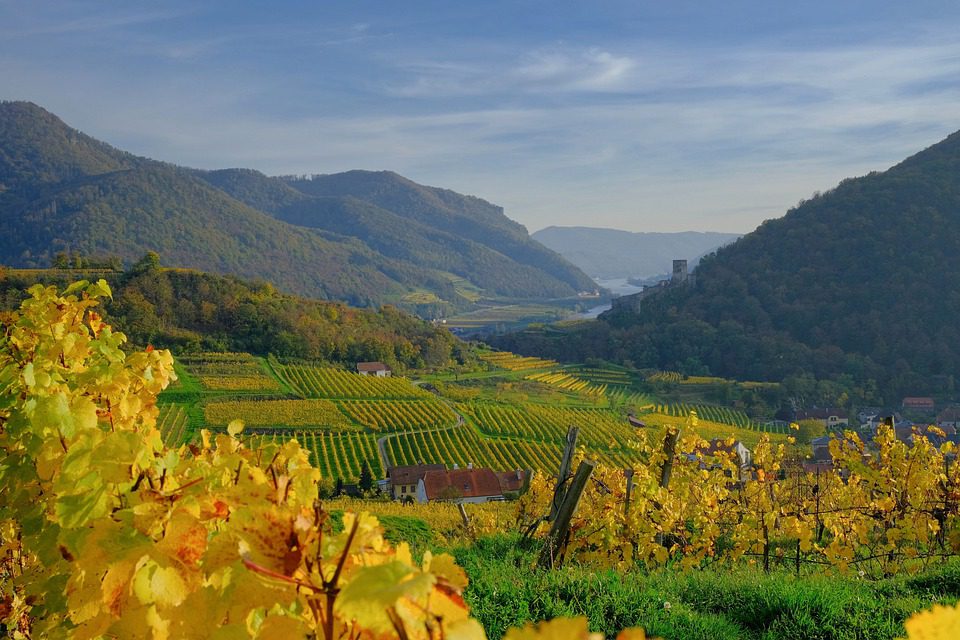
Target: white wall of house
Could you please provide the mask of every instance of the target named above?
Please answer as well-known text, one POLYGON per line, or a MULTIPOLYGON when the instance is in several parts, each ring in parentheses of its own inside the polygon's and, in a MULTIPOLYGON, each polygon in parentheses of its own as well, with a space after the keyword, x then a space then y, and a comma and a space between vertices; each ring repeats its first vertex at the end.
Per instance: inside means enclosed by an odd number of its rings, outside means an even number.
POLYGON ((417 503, 427 503, 428 499, 426 494, 424 481, 421 478, 416 486, 415 496, 417 503))

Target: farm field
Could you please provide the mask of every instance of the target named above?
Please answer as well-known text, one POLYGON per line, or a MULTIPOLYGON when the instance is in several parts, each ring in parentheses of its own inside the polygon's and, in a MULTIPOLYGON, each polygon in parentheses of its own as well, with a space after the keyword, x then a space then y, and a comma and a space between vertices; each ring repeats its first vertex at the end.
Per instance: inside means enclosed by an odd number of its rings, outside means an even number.
POLYGON ((295 364, 277 364, 272 365, 278 376, 303 397, 353 399, 382 399, 386 400, 427 398, 431 397, 429 393, 412 384, 406 378, 396 377, 379 378, 371 376, 362 376, 352 372, 334 368, 295 364))
POLYGON ((492 329, 517 327, 534 322, 553 322, 569 316, 571 311, 562 307, 537 304, 518 304, 490 306, 484 308, 455 315, 446 319, 445 326, 451 329, 457 329, 467 332, 478 332, 492 329))
POLYGON ((204 412, 207 424, 221 426, 228 424, 232 419, 241 419, 248 427, 269 426, 280 427, 284 426, 299 427, 309 426, 324 430, 343 431, 357 430, 356 425, 329 400, 310 399, 287 400, 283 399, 267 399, 263 400, 232 400, 211 402, 205 405, 204 412))
MULTIPOLYGON (((490 376, 420 386, 401 376, 381 378, 362 376, 344 369, 254 357, 248 354, 199 354, 181 358, 177 364, 182 379, 171 389, 161 411, 160 424, 165 442, 186 442, 202 428, 222 429, 235 418, 244 421, 247 435, 275 442, 292 437, 302 442, 325 477, 354 481, 365 461, 378 479, 385 476, 386 466, 421 462, 484 466, 498 470, 533 469, 552 473, 559 462, 568 427, 580 427, 580 444, 588 455, 612 466, 627 467, 636 462, 638 436, 659 439, 667 426, 690 426, 689 413, 695 410, 699 418, 696 430, 703 438, 735 437, 751 447, 758 441, 764 427, 737 410, 700 403, 664 402, 641 389, 636 374, 619 367, 561 366, 558 362, 503 352, 482 352, 490 376), (638 431, 627 419, 630 412, 648 426, 638 431)), ((771 435, 785 442, 785 433, 771 435)))
POLYGON ((201 356, 182 356, 179 363, 206 389, 214 391, 244 391, 267 392, 280 391, 281 387, 278 381, 267 373, 262 364, 261 360, 248 354, 238 353, 226 353, 222 354, 208 354, 201 356))
POLYGON ((352 481, 359 477, 361 468, 364 462, 368 464, 375 478, 385 477, 385 470, 377 451, 376 436, 359 432, 332 432, 317 430, 274 429, 272 430, 258 430, 252 438, 257 438, 262 442, 281 443, 293 438, 299 441, 301 445, 311 453, 311 461, 319 470, 323 478, 330 480, 337 479, 352 481))
POLYGON ((174 445, 182 441, 185 435, 188 421, 188 415, 186 411, 183 407, 172 404, 165 404, 160 406, 160 412, 157 421, 157 428, 160 430, 164 443, 168 445, 174 445))

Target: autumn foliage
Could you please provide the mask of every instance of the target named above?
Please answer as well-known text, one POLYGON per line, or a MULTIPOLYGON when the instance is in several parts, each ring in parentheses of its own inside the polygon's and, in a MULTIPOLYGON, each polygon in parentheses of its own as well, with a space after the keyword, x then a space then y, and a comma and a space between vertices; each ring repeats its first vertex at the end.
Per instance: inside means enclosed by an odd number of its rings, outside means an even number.
MULTIPOLYGON (((78 282, 62 292, 36 285, 16 315, 4 321, 0 338, 0 621, 8 638, 325 638, 480 639, 485 633, 461 599, 468 579, 449 555, 428 553, 417 563, 404 543, 394 548, 385 541, 377 519, 367 514, 344 514, 342 531, 336 534, 318 496, 319 475, 296 440, 247 448, 239 421, 217 436, 204 431, 195 443, 175 449, 165 446, 157 426, 156 396, 174 377, 170 352, 154 349, 128 354, 120 349, 126 339, 103 322, 94 307, 111 290, 103 283, 78 282)), ((857 564, 892 571, 957 549, 956 473, 944 464, 941 451, 922 441, 908 451, 882 439, 879 462, 863 462, 862 443, 835 444, 835 457, 846 461, 853 473, 833 495, 839 516, 820 515, 825 532, 815 529, 807 499, 787 498, 790 485, 773 482, 781 454, 770 448, 758 450, 755 462, 766 473, 738 494, 722 471, 733 462, 705 469, 695 463, 678 465, 670 489, 655 486, 656 457, 639 476, 633 505, 628 511, 616 504, 616 480, 609 474, 600 478, 606 493, 593 495, 580 512, 570 553, 606 564, 678 562, 688 568, 717 557, 753 554, 772 534, 795 538, 802 552, 820 554, 840 569, 857 564), (724 534, 732 540, 729 550, 720 547, 724 534)), ((554 621, 508 632, 509 640, 594 638, 583 619, 554 621)), ((943 608, 907 623, 912 635, 946 627, 957 613, 943 608)), ((645 637, 637 628, 620 634, 625 640, 645 637)))

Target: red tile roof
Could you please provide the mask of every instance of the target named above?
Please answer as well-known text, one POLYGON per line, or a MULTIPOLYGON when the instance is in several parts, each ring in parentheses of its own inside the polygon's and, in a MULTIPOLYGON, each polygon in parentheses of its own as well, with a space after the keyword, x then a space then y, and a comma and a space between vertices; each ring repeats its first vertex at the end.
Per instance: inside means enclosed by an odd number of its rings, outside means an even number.
POLYGON ((427 472, 445 470, 444 464, 422 464, 420 465, 398 466, 388 468, 387 473, 391 485, 410 485, 417 484, 420 479, 422 479, 427 472))
POLYGON ((935 405, 934 399, 931 397, 904 397, 902 406, 905 408, 916 408, 933 409, 935 405))
POLYGON ((498 477, 491 469, 461 469, 446 471, 429 471, 423 475, 423 481, 427 500, 465 498, 488 497, 502 496, 502 491, 498 477))
POLYGON ((519 469, 514 471, 497 472, 496 475, 499 481, 502 493, 511 492, 519 492, 522 488, 528 472, 519 469))
POLYGON ((357 372, 363 372, 390 371, 390 367, 382 362, 357 362, 357 372))

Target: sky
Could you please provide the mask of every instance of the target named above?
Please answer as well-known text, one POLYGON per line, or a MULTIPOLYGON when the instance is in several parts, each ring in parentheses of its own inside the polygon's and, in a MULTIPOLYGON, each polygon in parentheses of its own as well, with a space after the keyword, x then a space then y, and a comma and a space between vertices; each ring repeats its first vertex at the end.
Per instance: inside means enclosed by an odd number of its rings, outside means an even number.
POLYGON ((885 169, 960 128, 960 4, 955 1, 782 0, 482 1, 273 1, 0 0, 0 99, 32 100, 83 132, 139 155, 199 168, 250 167, 271 175, 333 173, 352 169, 391 170, 422 183, 489 199, 532 232, 550 225, 610 227, 634 231, 747 231, 845 178, 885 169))

